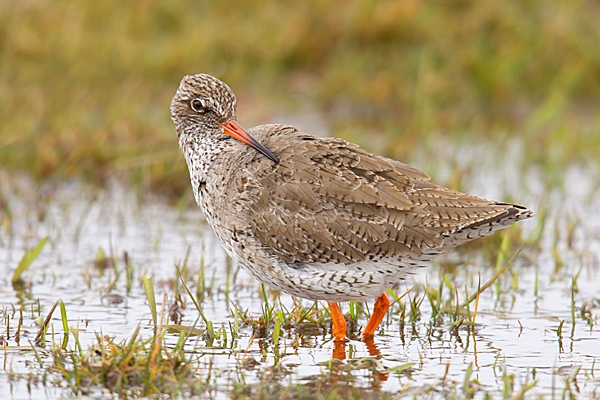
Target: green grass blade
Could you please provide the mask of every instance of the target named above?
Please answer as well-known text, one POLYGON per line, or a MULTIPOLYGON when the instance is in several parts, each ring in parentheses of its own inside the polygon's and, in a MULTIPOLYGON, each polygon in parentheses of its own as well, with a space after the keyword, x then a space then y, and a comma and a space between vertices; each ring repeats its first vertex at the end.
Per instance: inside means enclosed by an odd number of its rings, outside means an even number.
POLYGON ((63 301, 61 300, 60 299, 59 303, 61 318, 64 335, 63 341, 61 347, 64 350, 66 350, 68 344, 69 336, 69 329, 67 316, 66 307, 63 301))
POLYGON ((281 330, 281 324, 284 318, 281 310, 277 311, 277 316, 275 320, 275 325, 273 331, 273 342, 276 347, 279 345, 279 341, 281 330))
POLYGON ((61 317, 63 329, 65 334, 69 334, 69 329, 67 316, 66 307, 63 301, 61 299, 59 302, 61 317))
POLYGON ((400 374, 404 371, 413 367, 416 363, 414 362, 410 362, 408 363, 407 363, 388 368, 387 367, 386 372, 394 372, 400 374))
POLYGON ((32 250, 26 250, 22 258, 13 274, 12 281, 13 285, 21 280, 21 275, 29 268, 32 263, 39 255, 42 251, 48 240, 48 237, 44 237, 32 250))
POLYGON ((151 277, 144 277, 143 283, 146 293, 152 317, 155 330, 157 329, 157 325, 158 321, 157 316, 157 311, 154 290, 153 283, 151 277))

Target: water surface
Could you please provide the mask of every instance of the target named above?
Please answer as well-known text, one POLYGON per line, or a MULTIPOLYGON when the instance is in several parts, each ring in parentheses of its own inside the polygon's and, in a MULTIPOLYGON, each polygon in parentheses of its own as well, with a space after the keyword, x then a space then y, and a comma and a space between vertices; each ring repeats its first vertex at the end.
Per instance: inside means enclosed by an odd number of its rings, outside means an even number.
MULTIPOLYGON (((204 338, 190 340, 187 345, 200 374, 211 374, 211 381, 222 390, 211 393, 213 397, 227 398, 234 382, 244 382, 250 392, 271 374, 282 387, 300 383, 309 387, 350 384, 371 393, 418 393, 424 397, 439 397, 460 391, 468 369, 472 368, 471 383, 479 385, 481 393, 502 394, 509 380, 515 394, 530 382, 537 382, 528 393, 558 398, 565 391, 590 399, 600 395, 600 265, 600 197, 592 168, 573 164, 558 177, 562 185, 549 185, 554 179, 535 167, 522 168, 522 147, 510 142, 502 152, 490 156, 488 143, 472 143, 467 146, 436 145, 436 164, 417 163, 440 182, 449 181, 455 168, 465 171, 460 189, 491 198, 513 200, 529 206, 545 219, 538 249, 531 244, 542 228, 539 218, 518 224, 526 245, 506 273, 480 296, 476 324, 455 329, 447 318, 434 319, 426 298, 420 306, 421 315, 415 322, 399 321, 399 306, 395 304, 374 340, 380 355, 373 358, 364 342, 349 341, 346 360, 331 362, 334 345, 326 328, 309 332, 286 329, 277 350, 270 340, 253 337, 252 327, 241 327, 241 337, 207 345, 204 338), (414 362, 409 369, 397 374, 393 368, 414 362)), ((230 326, 232 302, 258 319, 264 301, 259 284, 229 261, 197 208, 180 209, 154 196, 142 196, 115 183, 101 190, 75 181, 39 187, 25 176, 1 172, 0 194, 5 206, 0 225, 0 302, 6 350, 0 352, 0 392, 12 399, 57 398, 71 393, 58 375, 48 374, 46 383, 30 378, 46 375, 29 348, 37 332, 36 319, 45 315, 56 300, 63 299, 71 328, 77 328, 84 347, 95 344, 97 333, 127 340, 139 326, 144 337, 152 336, 152 321, 141 279, 152 276, 160 308, 165 294, 169 305, 173 304, 176 268, 187 257, 187 266, 196 279, 203 269, 207 287, 203 301, 205 315, 217 328, 230 326), (50 237, 45 250, 24 275, 25 287, 13 288, 10 279, 25 250, 34 247, 43 237, 50 237), (15 336, 18 310, 23 307, 23 334, 17 344, 15 336), (133 265, 134 279, 128 293, 125 276, 125 259, 133 265)), ((423 297, 424 284, 439 289, 442 266, 453 266, 447 276, 459 291, 461 299, 477 290, 479 281, 485 282, 494 275, 498 243, 489 240, 484 247, 454 252, 437 260, 432 267, 417 272, 397 294, 420 282, 409 297, 423 297)), ((204 327, 187 296, 182 324, 204 327)), ((278 301, 290 311, 294 306, 292 297, 282 294, 278 301)), ((54 314, 51 330, 63 333, 59 313, 54 314)), ((51 365, 50 353, 41 351, 43 362, 51 365)), ((167 342, 175 343, 179 336, 167 333, 167 342)), ((302 302, 308 309, 312 302, 302 302)))

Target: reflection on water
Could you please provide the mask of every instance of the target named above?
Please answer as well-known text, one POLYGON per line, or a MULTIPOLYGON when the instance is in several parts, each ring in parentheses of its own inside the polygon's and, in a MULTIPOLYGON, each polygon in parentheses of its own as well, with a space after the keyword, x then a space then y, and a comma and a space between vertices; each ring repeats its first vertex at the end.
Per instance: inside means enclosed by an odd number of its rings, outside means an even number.
MULTIPOLYGON (((448 320, 432 318, 432 309, 425 299, 415 320, 401 319, 398 304, 393 305, 373 341, 352 340, 335 344, 327 330, 310 325, 284 329, 278 346, 274 346, 267 331, 259 338, 250 326, 240 327, 240 338, 219 338, 208 345, 202 337, 189 341, 186 348, 194 353, 198 371, 208 368, 220 371, 212 378, 224 388, 239 380, 240 367, 244 372, 243 380, 249 389, 272 379, 273 387, 295 381, 318 388, 344 383, 362 391, 383 390, 394 393, 446 382, 463 382, 469 366, 474 369, 470 378, 492 393, 501 393, 507 375, 514 375, 515 388, 537 379, 537 385, 529 393, 549 394, 562 389, 575 369, 582 368, 577 383, 580 394, 593 394, 600 375, 600 286, 600 196, 596 196, 598 183, 588 168, 576 166, 564 171, 563 186, 548 191, 544 175, 533 167, 522 173, 516 161, 499 173, 494 163, 482 163, 485 167, 470 169, 461 181, 464 190, 485 196, 515 200, 540 211, 547 220, 538 250, 525 248, 509 271, 480 296, 475 326, 453 326, 448 320)), ((70 325, 78 329, 83 345, 95 343, 96 333, 127 340, 139 325, 147 337, 152 334, 151 318, 141 278, 153 276, 160 308, 165 292, 169 306, 175 304, 173 285, 176 267, 186 260, 189 277, 195 286, 204 285, 199 293, 205 315, 217 329, 230 326, 232 303, 256 318, 261 315, 262 295, 258 284, 242 271, 231 265, 197 208, 179 210, 153 197, 141 200, 115 183, 105 190, 92 189, 80 183, 72 182, 38 188, 26 177, 0 172, 0 273, 0 298, 3 326, 0 331, 9 346, 27 346, 37 333, 36 319, 61 298, 65 303, 70 325), (45 237, 51 238, 44 251, 24 275, 25 285, 18 290, 11 285, 11 276, 25 249, 32 247, 45 237), (23 323, 17 344, 14 329, 21 305, 23 309, 23 323), (130 265, 133 279, 124 278, 130 265)), ((475 250, 466 254, 454 253, 442 258, 431 268, 421 271, 405 288, 417 281, 438 289, 440 265, 458 262, 460 266, 450 277, 458 289, 472 293, 495 273, 494 266, 475 250)), ((9 371, 26 374, 36 369, 32 352, 11 350, 0 354, 0 392, 19 398, 29 397, 27 385, 9 379, 9 371)), ((195 308, 181 304, 177 310, 181 324, 202 326, 195 308)), ((60 389, 31 385, 32 398, 59 397, 60 389)), ((435 174, 443 181, 449 160, 441 149, 435 174)), ((535 236, 539 221, 520 223, 524 238, 535 236)), ((281 295, 281 304, 290 311, 296 305, 290 296, 281 295)), ((519 148, 508 144, 509 160, 519 160, 519 148)), ((55 332, 62 332, 60 318, 55 314, 52 325, 55 332)), ((167 341, 177 342, 178 334, 168 334, 167 341)), ((423 289, 416 289, 413 297, 423 296, 423 289)), ((453 157, 464 148, 452 148, 453 157)), ((308 309, 313 304, 301 302, 308 309)))

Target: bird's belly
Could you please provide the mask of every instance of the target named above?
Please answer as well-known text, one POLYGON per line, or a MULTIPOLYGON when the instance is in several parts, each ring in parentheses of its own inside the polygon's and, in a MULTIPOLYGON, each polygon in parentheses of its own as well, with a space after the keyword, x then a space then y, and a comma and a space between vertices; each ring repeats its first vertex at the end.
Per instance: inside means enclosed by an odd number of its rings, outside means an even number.
POLYGON ((377 262, 369 261, 349 265, 330 263, 279 263, 266 267, 238 259, 239 264, 258 280, 274 288, 289 294, 310 300, 321 300, 331 302, 338 302, 354 300, 361 301, 374 299, 390 288, 394 287, 415 272, 417 268, 428 266, 427 260, 399 260, 395 259, 383 260, 377 262))

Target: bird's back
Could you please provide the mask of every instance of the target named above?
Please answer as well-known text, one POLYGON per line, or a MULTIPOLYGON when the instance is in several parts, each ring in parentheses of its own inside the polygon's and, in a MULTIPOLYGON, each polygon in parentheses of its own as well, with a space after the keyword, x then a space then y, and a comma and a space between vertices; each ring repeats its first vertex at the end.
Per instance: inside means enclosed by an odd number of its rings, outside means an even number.
POLYGON ((506 227, 518 220, 532 217, 532 212, 523 207, 489 200, 447 189, 429 182, 429 177, 420 171, 403 163, 371 154, 343 140, 330 138, 320 138, 305 134, 287 125, 262 125, 249 130, 250 134, 272 151, 280 159, 277 164, 240 143, 225 160, 238 162, 239 166, 230 177, 224 207, 235 207, 236 227, 223 227, 223 235, 231 235, 231 230, 236 229, 273 257, 288 264, 334 264, 350 266, 358 263, 408 259, 414 260, 428 259, 446 249, 489 234, 506 227))

